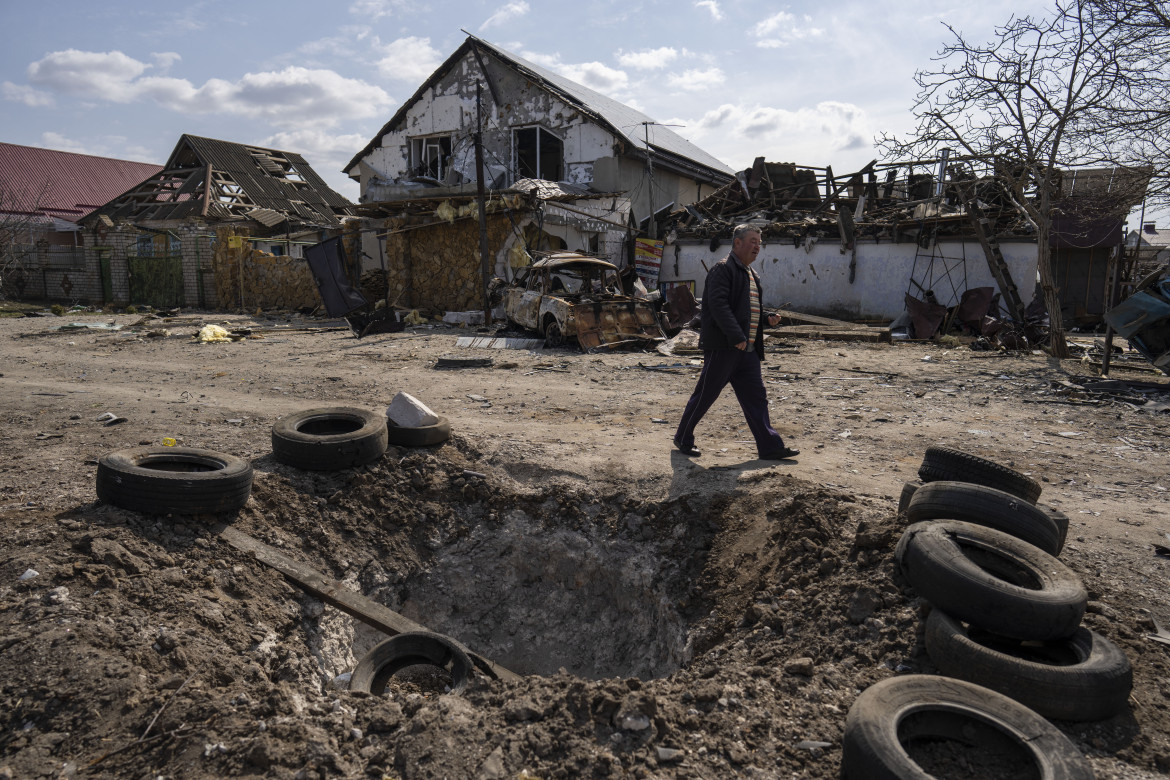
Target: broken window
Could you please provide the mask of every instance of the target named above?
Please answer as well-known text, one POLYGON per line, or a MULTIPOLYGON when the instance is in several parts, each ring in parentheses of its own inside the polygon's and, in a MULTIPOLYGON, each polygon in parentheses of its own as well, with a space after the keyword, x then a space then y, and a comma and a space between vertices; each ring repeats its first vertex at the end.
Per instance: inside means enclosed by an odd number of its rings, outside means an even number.
POLYGON ((562 169, 564 148, 562 140, 549 131, 540 127, 514 128, 513 136, 516 178, 532 178, 559 181, 563 178, 562 169))
POLYGON ((412 175, 429 177, 441 181, 445 176, 451 153, 451 136, 432 136, 411 139, 411 156, 410 165, 412 175))

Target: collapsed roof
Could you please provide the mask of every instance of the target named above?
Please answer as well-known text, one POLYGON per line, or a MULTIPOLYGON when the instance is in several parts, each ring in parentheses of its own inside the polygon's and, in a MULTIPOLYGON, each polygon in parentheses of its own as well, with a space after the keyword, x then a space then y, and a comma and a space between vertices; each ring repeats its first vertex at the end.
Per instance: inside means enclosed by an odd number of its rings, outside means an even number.
POLYGON ((330 188, 299 154, 183 134, 162 170, 98 209, 86 218, 87 223, 95 219, 143 221, 201 218, 210 222, 252 221, 262 229, 328 229, 341 227, 339 217, 351 215, 351 202, 330 188))
MULTIPOLYGON (((859 238, 894 241, 932 236, 937 238, 973 236, 973 215, 986 216, 990 232, 1002 239, 1035 239, 1035 229, 1020 213, 1010 195, 992 174, 980 173, 986 162, 971 158, 943 157, 933 160, 879 164, 875 160, 857 172, 835 176, 831 167, 819 168, 788 163, 768 163, 761 157, 736 179, 699 202, 670 213, 664 229, 689 238, 725 238, 736 224, 749 222, 759 227, 766 238, 802 240, 814 237, 838 238, 847 245, 859 238)), ((1054 235, 1075 236, 1073 223, 1103 221, 1117 224, 1144 193, 1148 174, 1130 169, 1084 169, 1059 172, 1061 183, 1055 211, 1075 219, 1057 220, 1054 235)), ((1101 246, 1115 240, 1100 238, 1101 246)))

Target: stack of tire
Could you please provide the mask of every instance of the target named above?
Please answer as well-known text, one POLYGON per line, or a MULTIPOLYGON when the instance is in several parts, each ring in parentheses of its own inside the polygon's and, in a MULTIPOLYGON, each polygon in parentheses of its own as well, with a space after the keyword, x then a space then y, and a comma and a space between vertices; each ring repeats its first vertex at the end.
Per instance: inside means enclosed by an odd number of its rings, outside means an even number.
POLYGON ((1070 741, 1045 720, 1091 721, 1109 718, 1125 708, 1132 685, 1132 669, 1124 653, 1112 641, 1081 625, 1088 597, 1080 578, 1057 558, 1063 548, 1068 520, 1062 513, 1036 505, 1042 487, 1028 476, 990 460, 948 447, 929 447, 919 470, 920 483, 906 483, 900 506, 909 523, 894 553, 901 575, 932 608, 925 625, 925 645, 932 662, 947 679, 920 675, 892 678, 865 690, 851 709, 846 724, 843 766, 847 778, 920 776, 906 767, 913 764, 899 742, 909 718, 921 727, 923 711, 938 715, 924 735, 955 739, 974 746, 996 741, 967 738, 990 726, 1041 765, 1065 767, 1053 776, 1093 777, 1085 761, 1070 741), (1029 733, 1044 734, 1042 739, 1031 741, 1029 733), (890 766, 889 772, 872 770, 874 766, 890 766))

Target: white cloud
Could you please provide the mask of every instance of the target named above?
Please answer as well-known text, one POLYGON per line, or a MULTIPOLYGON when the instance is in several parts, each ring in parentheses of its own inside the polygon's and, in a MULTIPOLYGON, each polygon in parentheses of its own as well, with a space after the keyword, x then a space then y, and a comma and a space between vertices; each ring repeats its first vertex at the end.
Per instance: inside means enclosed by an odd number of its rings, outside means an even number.
POLYGON ((89 52, 70 49, 63 51, 53 52, 28 67, 28 76, 31 83, 40 87, 67 94, 80 95, 123 103, 134 99, 133 81, 149 67, 119 51, 107 52, 89 52))
POLYGON ((41 134, 40 139, 42 143, 46 148, 83 154, 95 154, 90 148, 79 142, 69 138, 60 133, 48 131, 41 134))
POLYGON ((50 106, 55 103, 52 95, 24 85, 18 85, 8 81, 3 81, 0 85, 0 96, 7 100, 20 103, 33 108, 50 106))
POLYGON ((812 16, 804 15, 798 20, 796 16, 783 10, 761 22, 753 31, 758 40, 756 46, 763 48, 780 48, 796 41, 800 41, 822 37, 825 29, 812 26, 812 16))
POLYGON ((170 70, 171 66, 182 59, 180 54, 173 52, 152 52, 151 56, 154 61, 154 67, 161 73, 165 74, 170 70))
POLYGON ((636 52, 626 52, 619 50, 616 56, 618 63, 623 66, 644 69, 655 69, 664 67, 679 57, 679 51, 671 47, 661 47, 656 49, 643 50, 636 52))
POLYGON ((715 21, 722 21, 724 16, 716 0, 700 0, 694 4, 696 8, 705 8, 709 10, 712 16, 715 21))
POLYGON ((382 17, 391 15, 398 11, 408 11, 411 7, 409 0, 354 0, 348 9, 351 14, 368 17, 372 20, 376 20, 382 17))
POLYGON ((497 26, 528 13, 530 9, 529 4, 524 0, 512 0, 501 7, 480 26, 478 30, 482 31, 490 27, 497 26))
POLYGON ((871 145, 873 136, 868 114, 858 106, 837 101, 825 101, 812 106, 793 110, 768 106, 724 104, 706 112, 699 121, 686 123, 690 129, 688 136, 693 142, 735 167, 748 164, 754 157, 763 155, 770 161, 794 161, 801 164, 820 165, 827 163, 837 165, 841 159, 840 154, 849 153, 852 158, 871 145))
POLYGON ((706 69, 689 69, 680 74, 675 72, 667 78, 668 85, 676 89, 687 91, 704 91, 723 84, 726 76, 720 68, 714 67, 706 69))
POLYGON ((379 74, 389 79, 408 82, 417 85, 429 77, 442 62, 443 58, 441 52, 431 46, 429 38, 408 37, 398 39, 383 47, 384 57, 377 62, 379 74))
MULTIPOLYGON (((341 76, 334 71, 290 66, 281 70, 246 74, 235 82, 214 78, 197 87, 185 79, 162 76, 142 76, 149 66, 120 52, 97 53, 69 50, 52 53, 29 67, 30 82, 54 91, 119 103, 149 99, 179 113, 221 113, 265 119, 279 125, 296 124, 328 127, 344 121, 375 116, 395 102, 380 87, 341 76)), ((20 96, 22 88, 17 86, 11 93, 20 96)), ((163 62, 175 61, 163 55, 163 62)))

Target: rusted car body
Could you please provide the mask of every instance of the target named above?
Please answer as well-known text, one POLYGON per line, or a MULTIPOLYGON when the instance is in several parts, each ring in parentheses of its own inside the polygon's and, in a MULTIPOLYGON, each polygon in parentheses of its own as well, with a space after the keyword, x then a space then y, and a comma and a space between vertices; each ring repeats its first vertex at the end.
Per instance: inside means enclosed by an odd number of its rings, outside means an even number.
POLYGON ((516 325, 542 333, 548 346, 559 346, 574 339, 585 351, 664 339, 654 306, 647 301, 623 294, 617 277, 619 269, 607 261, 577 253, 559 252, 540 259, 519 272, 514 280, 503 290, 503 304, 508 319, 516 325))

